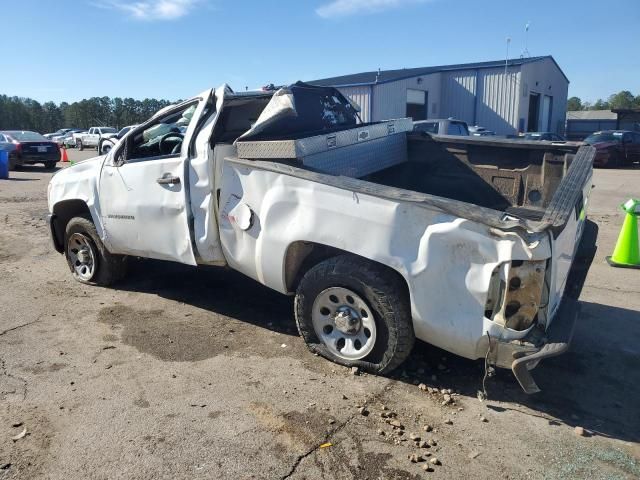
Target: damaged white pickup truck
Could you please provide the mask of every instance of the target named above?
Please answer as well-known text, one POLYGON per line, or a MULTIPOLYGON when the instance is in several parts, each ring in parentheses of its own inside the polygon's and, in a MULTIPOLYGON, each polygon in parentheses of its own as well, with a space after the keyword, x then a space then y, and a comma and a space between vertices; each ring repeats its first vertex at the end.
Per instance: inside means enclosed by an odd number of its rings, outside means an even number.
POLYGON ((299 331, 311 350, 333 361, 377 373, 388 373, 408 357, 416 338, 469 359, 487 358, 488 364, 511 369, 526 392, 539 391, 529 372, 542 359, 566 351, 577 315, 577 297, 595 249, 595 235, 584 235, 594 153, 593 147, 567 147, 527 142, 413 133, 410 119, 360 124, 356 107, 336 90, 299 83, 275 92, 235 92, 224 86, 158 112, 151 120, 129 132, 108 154, 59 171, 49 183, 50 230, 57 252, 64 253, 74 278, 84 283, 107 285, 124 277, 128 256, 146 257, 190 264, 228 266, 283 294, 295 294, 295 316, 299 331))

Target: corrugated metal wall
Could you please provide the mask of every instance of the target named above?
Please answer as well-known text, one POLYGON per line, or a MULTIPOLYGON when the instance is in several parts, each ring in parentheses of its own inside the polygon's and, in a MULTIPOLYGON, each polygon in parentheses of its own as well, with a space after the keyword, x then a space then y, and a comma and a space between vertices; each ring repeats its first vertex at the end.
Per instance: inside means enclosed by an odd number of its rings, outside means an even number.
POLYGON ((577 119, 566 119, 566 127, 565 136, 571 140, 582 140, 594 132, 602 130, 616 129, 617 120, 605 119, 607 120, 577 119))
MULTIPOLYGON (((523 121, 525 132, 527 128, 530 94, 535 93, 552 97, 550 121, 548 125, 541 125, 540 119, 532 128, 543 130, 550 130, 557 133, 563 134, 566 119, 568 88, 569 83, 555 63, 550 59, 543 60, 522 65, 521 70, 521 99, 519 107, 519 116, 523 121)), ((542 96, 540 101, 542 106, 542 96)))
POLYGON ((529 105, 529 93, 534 92, 551 97, 550 129, 559 133, 564 129, 568 83, 553 61, 547 59, 518 66, 508 67, 506 74, 504 68, 470 69, 438 73, 368 86, 339 87, 342 92, 360 105, 364 122, 406 117, 407 88, 428 91, 428 109, 427 118, 442 118, 453 117, 461 119, 472 125, 477 124, 503 135, 517 133, 520 122, 526 123, 529 105))
POLYGON ((370 102, 371 92, 371 86, 366 86, 340 87, 338 90, 343 94, 359 105, 361 109, 360 116, 363 122, 371 122, 370 102))
POLYGON ((427 98, 428 118, 437 118, 440 110, 440 73, 417 77, 413 77, 388 83, 382 83, 374 86, 373 103, 373 115, 372 119, 376 121, 397 118, 402 118, 406 116, 407 89, 411 89, 420 90, 428 92, 427 98))
POLYGON ((463 120, 471 124, 474 118, 476 87, 476 70, 469 70, 465 71, 444 72, 442 75, 442 107, 441 111, 443 117, 452 117, 463 120))
POLYGON ((494 131, 499 134, 511 134, 516 131, 518 124, 518 117, 519 94, 518 86, 520 79, 519 67, 508 68, 506 75, 503 69, 484 69, 447 72, 442 74, 442 117, 452 117, 463 120, 472 125, 477 124, 494 131))
POLYGON ((508 68, 506 75, 504 69, 487 69, 478 71, 478 87, 479 91, 475 123, 494 131, 499 134, 512 134, 517 132, 518 124, 519 95, 520 71, 519 67, 508 68))

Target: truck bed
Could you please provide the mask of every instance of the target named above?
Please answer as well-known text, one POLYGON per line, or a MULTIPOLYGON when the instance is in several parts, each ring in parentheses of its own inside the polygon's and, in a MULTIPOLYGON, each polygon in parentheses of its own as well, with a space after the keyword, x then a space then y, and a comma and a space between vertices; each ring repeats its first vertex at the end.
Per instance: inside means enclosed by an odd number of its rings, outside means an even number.
POLYGON ((541 220, 574 157, 577 148, 552 148, 526 142, 505 140, 465 139, 461 137, 440 137, 421 134, 410 134, 407 140, 407 161, 376 172, 362 179, 385 185, 461 201, 504 212, 531 220, 541 220))
MULTIPOLYGON (((240 160, 257 167, 284 172, 319 182, 391 199, 424 203, 453 214, 499 228, 523 227, 530 231, 541 231, 550 227, 561 229, 577 208, 582 206, 582 189, 590 174, 594 153, 591 147, 553 144, 503 139, 430 135, 422 132, 395 134, 369 142, 359 142, 339 148, 328 149, 320 162, 309 161, 313 156, 294 158, 275 158, 270 154, 263 160, 256 158, 240 160), (384 143, 371 149, 373 143, 380 141, 384 143), (400 144, 394 138, 403 138, 400 144)), ((273 151, 271 142, 266 142, 264 151, 273 151)))

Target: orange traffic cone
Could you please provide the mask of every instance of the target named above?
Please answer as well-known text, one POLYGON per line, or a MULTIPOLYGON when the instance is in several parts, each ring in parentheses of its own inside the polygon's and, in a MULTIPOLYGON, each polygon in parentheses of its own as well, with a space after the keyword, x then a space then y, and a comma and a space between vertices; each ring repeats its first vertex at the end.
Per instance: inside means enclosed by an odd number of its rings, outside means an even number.
POLYGON ((64 162, 69 162, 69 160, 66 148, 64 147, 62 147, 60 148, 61 152, 61 161, 64 162))

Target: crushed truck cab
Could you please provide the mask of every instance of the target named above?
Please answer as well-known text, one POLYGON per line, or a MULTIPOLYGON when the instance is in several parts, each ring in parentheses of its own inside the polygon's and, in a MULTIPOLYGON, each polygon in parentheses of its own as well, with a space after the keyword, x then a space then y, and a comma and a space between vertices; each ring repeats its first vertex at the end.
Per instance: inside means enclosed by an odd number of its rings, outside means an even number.
POLYGON ((434 136, 415 131, 409 118, 361 124, 356 107, 335 89, 298 83, 276 92, 235 92, 224 86, 159 112, 146 123, 130 131, 106 156, 82 162, 55 174, 48 189, 53 244, 65 257, 73 275, 80 282, 107 285, 123 277, 129 255, 200 265, 228 266, 283 294, 295 294, 295 317, 300 333, 311 350, 335 362, 386 374, 406 359, 416 338, 461 356, 510 369, 529 394, 539 390, 529 372, 542 358, 562 353, 568 346, 577 314, 577 298, 595 249, 595 231, 585 217, 592 179, 593 148, 468 137, 434 136))

